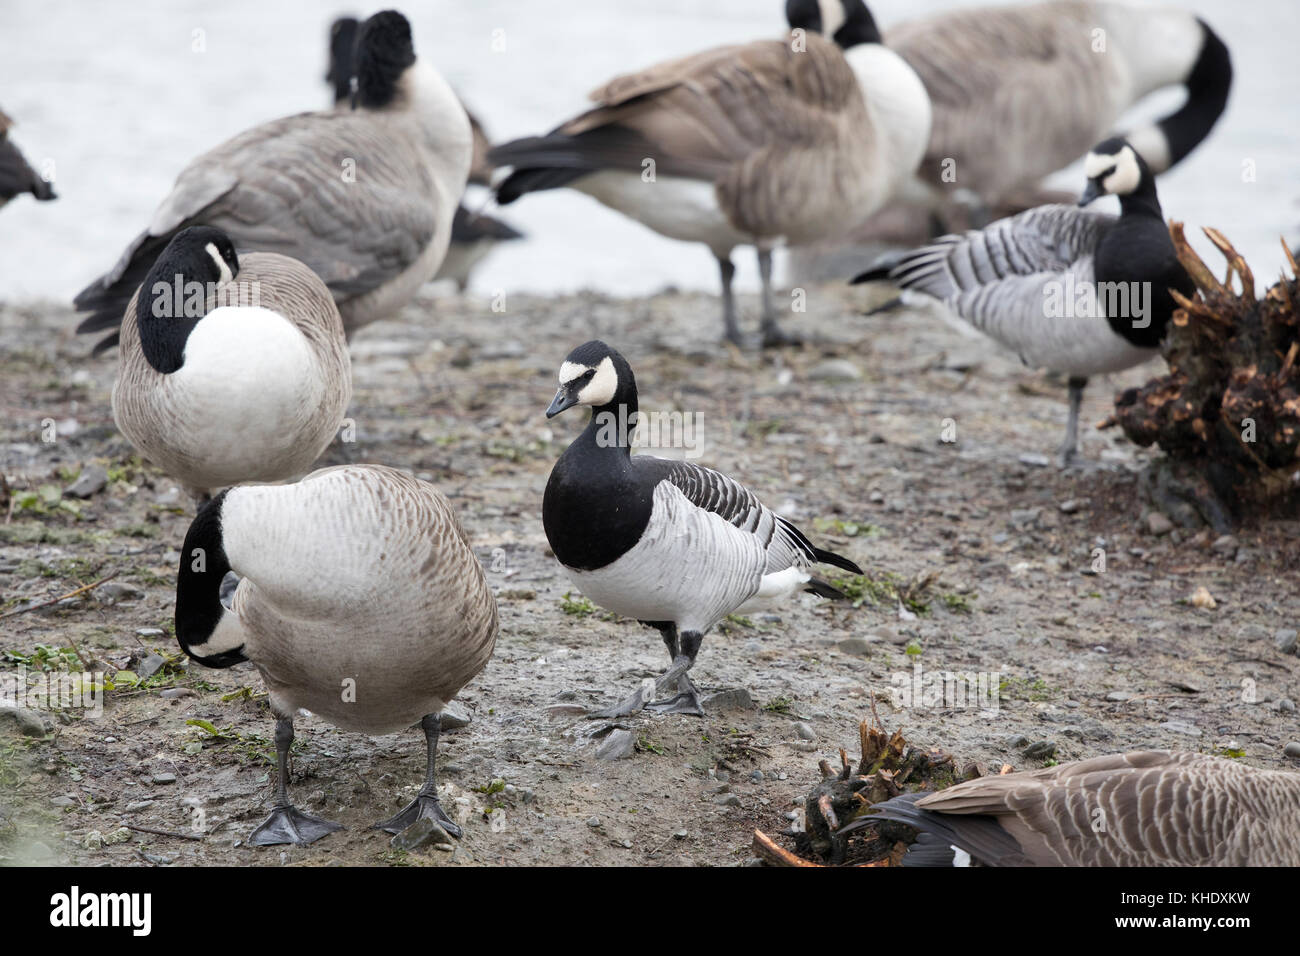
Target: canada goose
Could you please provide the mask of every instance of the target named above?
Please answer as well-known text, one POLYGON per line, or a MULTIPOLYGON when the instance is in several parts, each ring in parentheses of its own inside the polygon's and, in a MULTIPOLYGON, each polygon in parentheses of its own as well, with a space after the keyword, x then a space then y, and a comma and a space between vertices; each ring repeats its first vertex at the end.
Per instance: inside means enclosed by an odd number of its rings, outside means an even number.
POLYGON ((298 811, 287 799, 288 758, 295 712, 303 708, 345 730, 375 735, 399 732, 418 722, 427 736, 427 781, 411 805, 376 827, 396 833, 427 817, 455 837, 461 832, 440 808, 434 776, 441 708, 488 663, 497 636, 498 614, 481 566, 449 501, 431 485, 385 466, 351 465, 322 469, 289 486, 241 486, 222 493, 202 508, 186 535, 177 580, 175 630, 184 653, 207 667, 227 667, 250 660, 262 674, 276 718, 277 780, 274 810, 247 841, 253 844, 309 843, 341 826, 298 811), (241 578, 228 610, 220 601, 221 580, 233 569, 241 578))
POLYGON ((950 189, 964 189, 988 209, 1078 159, 1091 144, 1114 134, 1121 113, 1153 91, 1181 83, 1189 94, 1183 107, 1158 122, 1129 132, 1126 137, 1156 174, 1179 162, 1206 137, 1225 108, 1233 77, 1228 48, 1205 22, 1186 9, 1141 7, 1091 0, 950 10, 890 28, 885 41, 919 73, 933 104, 933 131, 919 177, 935 197, 950 189))
MULTIPOLYGON (((503 222, 488 216, 470 212, 463 198, 456 208, 452 223, 451 237, 445 257, 432 281, 451 279, 462 293, 467 287, 470 272, 489 253, 496 242, 522 238, 522 234, 503 222)), ((330 60, 326 78, 333 88, 335 109, 351 109, 355 40, 358 22, 354 17, 338 17, 330 27, 330 60)), ((472 157, 468 182, 476 185, 489 186, 492 169, 488 156, 491 146, 484 129, 473 113, 466 109, 472 135, 472 157)))
POLYGON ((810 576, 807 568, 821 561, 860 575, 862 571, 852 560, 814 547, 795 526, 763 505, 756 496, 731 478, 693 463, 630 453, 638 412, 638 395, 632 369, 622 355, 601 341, 591 341, 573 350, 559 368, 559 391, 546 412, 548 419, 575 405, 593 408, 586 428, 558 459, 547 482, 543 502, 543 524, 552 550, 581 593, 602 607, 660 630, 672 663, 656 683, 656 696, 676 687, 678 693, 669 700, 646 702, 642 690, 595 716, 623 716, 644 708, 663 712, 704 713, 688 673, 707 631, 729 613, 776 603, 801 589, 842 599, 835 588, 810 576))
POLYGON ((113 414, 120 430, 141 454, 201 497, 213 489, 238 483, 283 481, 304 475, 334 438, 351 396, 350 360, 338 311, 324 283, 300 262, 271 252, 237 256, 231 239, 213 226, 182 229, 162 252, 123 316, 117 378, 112 393, 113 414))
POLYGON ((8 137, 8 130, 14 125, 12 119, 0 110, 0 209, 17 195, 30 192, 38 201, 49 201, 57 198, 50 184, 39 176, 8 137))
POLYGON ((569 185, 670 238, 707 244, 720 266, 726 338, 741 341, 733 302, 731 249, 739 245, 756 245, 763 287, 762 328, 764 345, 789 341, 779 328, 771 286, 772 248, 780 242, 798 245, 845 233, 868 217, 911 177, 924 152, 929 133, 929 99, 912 69, 882 45, 874 20, 862 0, 790 0, 786 10, 793 32, 783 39, 720 47, 616 78, 590 94, 598 105, 543 136, 519 139, 493 149, 492 160, 515 169, 497 188, 498 202, 508 204, 527 192, 569 185), (819 37, 824 12, 834 20, 834 45, 819 37))
POLYGON ((915 293, 933 299, 1004 346, 1015 351, 1026 365, 1051 369, 1069 375, 1070 411, 1061 456, 1067 465, 1077 452, 1077 426, 1083 390, 1090 375, 1130 368, 1155 357, 1175 305, 1170 288, 1190 297, 1194 286, 1177 259, 1158 199, 1154 178, 1146 163, 1124 139, 1112 138, 1097 144, 1084 160, 1088 183, 1078 206, 1109 193, 1120 197, 1120 217, 1063 205, 1044 205, 959 236, 951 235, 855 277, 853 283, 888 278, 904 289, 904 303, 915 293))
POLYGON ((839 832, 846 833, 883 818, 918 828, 923 834, 902 859, 905 866, 954 866, 954 847, 985 866, 1300 866, 1300 774, 1251 768, 1234 760, 1190 752, 1142 751, 1077 761, 1039 770, 974 779, 934 793, 910 793, 882 802, 839 832))
MULTIPOLYGON (((299 114, 255 127, 197 158, 183 171, 146 230, 133 241, 113 269, 81 292, 74 301, 79 310, 93 313, 77 329, 84 333, 117 327, 123 308, 159 252, 177 231, 189 225, 213 225, 228 233, 239 251, 277 252, 296 258, 321 277, 333 295, 348 332, 401 309, 436 271, 447 249, 453 214, 465 184, 470 158, 470 126, 454 93, 435 69, 415 57, 409 25, 400 13, 385 10, 363 22, 358 37, 357 109, 299 114)), ((116 333, 97 345, 96 352, 115 344, 116 333)))

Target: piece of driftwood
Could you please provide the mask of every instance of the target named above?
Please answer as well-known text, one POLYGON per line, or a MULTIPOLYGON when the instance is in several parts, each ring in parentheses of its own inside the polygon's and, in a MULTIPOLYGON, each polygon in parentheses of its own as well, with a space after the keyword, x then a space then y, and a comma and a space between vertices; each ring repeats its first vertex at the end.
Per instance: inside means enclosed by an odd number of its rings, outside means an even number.
POLYGON ((1161 349, 1169 371, 1139 388, 1128 389, 1117 398, 1115 412, 1100 427, 1120 426, 1130 439, 1141 446, 1158 445, 1165 454, 1142 476, 1141 489, 1145 497, 1175 522, 1188 528, 1205 524, 1226 533, 1247 512, 1295 505, 1300 483, 1300 292, 1296 278, 1300 271, 1290 250, 1285 251, 1291 271, 1258 297, 1253 272, 1225 236, 1210 227, 1202 230, 1226 259, 1227 271, 1222 283, 1186 241, 1182 223, 1172 222, 1169 228, 1179 259, 1197 287, 1190 299, 1173 292, 1178 305, 1161 349))

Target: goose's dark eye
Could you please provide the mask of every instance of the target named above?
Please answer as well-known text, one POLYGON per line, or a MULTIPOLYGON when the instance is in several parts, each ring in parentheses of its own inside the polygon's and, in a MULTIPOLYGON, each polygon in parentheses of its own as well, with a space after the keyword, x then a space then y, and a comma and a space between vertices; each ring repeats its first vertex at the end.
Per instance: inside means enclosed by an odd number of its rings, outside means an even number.
POLYGON ((1117 167, 1113 165, 1096 177, 1097 181, 1102 181, 1111 175, 1116 172, 1117 167))

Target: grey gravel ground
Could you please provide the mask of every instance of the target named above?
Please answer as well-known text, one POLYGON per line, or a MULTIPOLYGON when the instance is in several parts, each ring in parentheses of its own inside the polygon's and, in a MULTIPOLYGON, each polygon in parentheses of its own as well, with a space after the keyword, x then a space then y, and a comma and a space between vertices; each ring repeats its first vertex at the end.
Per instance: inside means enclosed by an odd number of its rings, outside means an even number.
MULTIPOLYGON (((817 778, 817 760, 856 752, 858 723, 875 705, 886 726, 971 762, 1022 767, 1148 746, 1231 752, 1255 766, 1300 768, 1283 748, 1297 738, 1300 522, 1248 523, 1229 539, 1167 527, 1137 500, 1136 472, 1150 456, 1115 433, 1085 430, 1082 467, 1063 472, 1050 463, 1065 422, 1064 386, 923 314, 860 317, 866 292, 831 286, 809 289, 807 312, 785 320, 815 344, 776 355, 721 349, 716 299, 671 293, 644 299, 510 297, 504 313, 471 299, 426 299, 354 341, 356 442, 332 446, 322 464, 367 460, 410 469, 436 483, 459 507, 502 606, 496 657, 455 703, 471 722, 442 739, 443 800, 467 831, 454 848, 397 849, 369 826, 410 799, 424 767, 418 732, 374 739, 338 731, 311 716, 299 719, 293 791, 301 808, 348 826, 308 848, 256 849, 240 843, 266 812, 272 723, 254 670, 187 668, 170 636, 173 573, 193 505, 166 477, 133 461, 107 407, 115 359, 90 360, 63 305, 0 306, 0 459, 11 505, 0 526, 0 613, 12 612, 114 574, 113 580, 57 605, 0 619, 5 671, 30 658, 80 671, 75 653, 110 671, 153 672, 139 687, 121 678, 97 718, 73 708, 0 715, 0 861, 105 864, 743 864, 756 827, 775 834, 817 778), (664 666, 658 634, 563 599, 570 586, 548 551, 540 520, 541 493, 552 461, 581 425, 576 415, 544 419, 559 362, 573 345, 598 335, 620 348, 635 366, 645 408, 702 414, 705 463, 736 476, 826 547, 852 556, 877 580, 931 580, 915 616, 892 601, 839 606, 808 596, 778 614, 733 621, 706 639, 695 673, 702 687, 746 689, 714 704, 708 718, 636 716, 613 728, 583 715, 664 666), (997 708, 896 705, 890 690, 921 671, 996 672, 997 708)), ((1141 369, 1089 387, 1083 421, 1104 419, 1113 392, 1152 373, 1141 369)))

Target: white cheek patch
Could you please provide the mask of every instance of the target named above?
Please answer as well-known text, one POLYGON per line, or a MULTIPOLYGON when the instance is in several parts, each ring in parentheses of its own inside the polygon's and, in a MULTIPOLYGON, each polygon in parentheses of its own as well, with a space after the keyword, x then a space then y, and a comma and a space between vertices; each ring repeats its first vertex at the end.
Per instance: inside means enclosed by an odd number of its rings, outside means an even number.
POLYGON ((1106 155, 1089 152, 1084 161, 1084 173, 1086 178, 1092 179, 1099 175, 1107 169, 1116 164, 1116 156, 1106 155))
POLYGON ((597 368, 596 372, 592 379, 581 391, 578 395, 578 403, 582 405, 597 406, 605 405, 613 399, 618 387, 618 376, 611 359, 606 355, 597 368))
POLYGON ((1103 181, 1103 185, 1109 193, 1116 195, 1126 195, 1133 192, 1139 185, 1141 177, 1141 172, 1134 153, 1130 147, 1125 147, 1115 158, 1117 170, 1103 181))
POLYGON ((822 35, 828 38, 832 37, 845 23, 846 17, 841 0, 818 0, 822 22, 822 35))
POLYGON ((205 249, 218 267, 220 274, 220 278, 219 282, 223 284, 233 280, 233 273, 228 265, 219 252, 214 243, 206 243, 205 249))
POLYGON ((589 367, 581 364, 565 361, 560 368, 559 373, 559 384, 563 386, 568 384, 589 370, 589 367))

